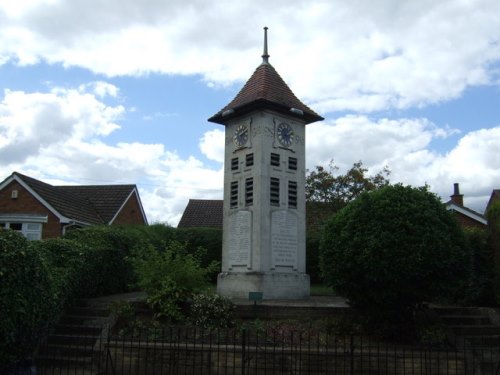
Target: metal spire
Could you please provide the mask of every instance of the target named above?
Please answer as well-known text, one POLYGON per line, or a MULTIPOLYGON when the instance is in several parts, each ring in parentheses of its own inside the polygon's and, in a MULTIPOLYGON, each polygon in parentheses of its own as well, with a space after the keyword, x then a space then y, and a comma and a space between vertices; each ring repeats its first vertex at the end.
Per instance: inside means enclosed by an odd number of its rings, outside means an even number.
POLYGON ((270 56, 268 53, 267 33, 268 28, 269 27, 264 27, 264 51, 262 56, 263 60, 262 64, 267 64, 270 62, 268 61, 270 56))

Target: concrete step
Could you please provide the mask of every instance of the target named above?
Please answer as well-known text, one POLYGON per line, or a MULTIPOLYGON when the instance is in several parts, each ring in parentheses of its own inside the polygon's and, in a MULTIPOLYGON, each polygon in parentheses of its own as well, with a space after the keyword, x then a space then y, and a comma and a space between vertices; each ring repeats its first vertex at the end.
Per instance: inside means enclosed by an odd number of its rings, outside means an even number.
POLYGON ((456 315, 460 316, 469 315, 475 316, 473 315, 482 315, 480 309, 479 309, 475 307, 455 307, 451 306, 449 307, 433 307, 432 310, 441 316, 449 316, 456 315))
POLYGON ((107 321, 107 317, 103 317, 101 316, 97 317, 91 316, 66 315, 63 315, 59 320, 60 325, 61 324, 78 325, 94 325, 92 326, 104 325, 107 321))
POLYGON ((54 334, 79 335, 92 335, 97 337, 101 334, 102 330, 102 326, 82 325, 61 324, 57 324, 54 329, 54 334))
POLYGON ((440 317, 441 321, 445 324, 454 326, 459 325, 487 325, 491 323, 489 317, 482 315, 444 315, 440 317))
POLYGON ((92 345, 97 341, 98 336, 94 335, 85 335, 63 334, 52 334, 48 336, 47 341, 48 344, 53 344, 76 345, 82 345, 86 346, 88 345, 92 345))
POLYGON ((461 336, 472 336, 495 335, 500 335, 500 326, 490 325, 453 325, 449 326, 455 333, 456 335, 461 336))
POLYGON ((465 338, 470 344, 474 346, 495 347, 499 348, 498 350, 500 351, 500 335, 484 335, 480 336, 466 336, 465 338))
POLYGON ((104 307, 89 306, 85 307, 77 306, 75 306, 68 308, 64 315, 80 316, 101 317, 108 317, 110 314, 110 310, 104 307))
POLYGON ((88 342, 87 344, 75 343, 73 345, 65 344, 48 344, 41 346, 38 353, 42 356, 49 357, 71 357, 76 356, 87 357, 91 357, 94 352, 94 342, 88 342))

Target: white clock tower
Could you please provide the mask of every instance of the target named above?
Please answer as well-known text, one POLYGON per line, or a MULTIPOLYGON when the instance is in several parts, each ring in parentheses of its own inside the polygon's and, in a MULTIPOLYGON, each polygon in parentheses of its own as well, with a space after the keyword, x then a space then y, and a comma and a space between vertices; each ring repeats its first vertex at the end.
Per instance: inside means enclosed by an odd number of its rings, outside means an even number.
POLYGON ((263 60, 238 94, 230 103, 208 120, 225 126, 224 203, 222 270, 218 277, 217 289, 219 294, 235 298, 248 298, 250 292, 262 292, 263 299, 303 299, 309 296, 310 279, 305 270, 305 125, 323 119, 299 100, 293 93, 269 62, 267 47, 267 28, 264 28, 264 49, 263 60))

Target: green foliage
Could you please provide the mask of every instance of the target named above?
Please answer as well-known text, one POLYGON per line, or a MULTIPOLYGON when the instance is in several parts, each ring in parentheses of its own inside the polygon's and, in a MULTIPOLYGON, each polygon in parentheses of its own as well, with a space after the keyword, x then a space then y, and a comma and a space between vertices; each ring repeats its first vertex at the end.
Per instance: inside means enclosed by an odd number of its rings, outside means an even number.
POLYGON ((320 268, 319 260, 320 244, 321 236, 314 234, 308 232, 306 236, 306 272, 310 277, 311 283, 322 283, 323 280, 321 275, 320 268))
POLYGON ((53 310, 53 300, 51 284, 46 268, 39 254, 30 247, 26 239, 20 234, 14 231, 0 229, 0 368, 12 361, 18 360, 25 354, 32 350, 41 331, 52 316, 53 310))
MULTIPOLYGON (((180 228, 175 230, 175 240, 181 243, 185 244, 187 252, 192 253, 196 253, 197 249, 201 248, 205 249, 201 255, 200 260, 203 267, 207 267, 214 262, 222 262, 222 229, 210 228, 180 228)), ((214 268, 214 272, 210 276, 210 281, 215 281, 219 270, 218 268, 214 268)))
POLYGON ((118 293, 124 292, 129 290, 129 285, 133 284, 134 280, 134 275, 129 263, 124 260, 130 253, 133 247, 142 241, 146 233, 135 227, 115 226, 97 226, 69 232, 65 237, 85 245, 90 250, 85 253, 85 264, 87 277, 84 283, 82 280, 82 296, 86 297, 118 293))
POLYGON ((219 328, 227 328, 234 325, 234 311, 235 307, 231 300, 225 297, 215 294, 195 294, 192 301, 190 313, 191 320, 195 326, 212 329, 219 328))
POLYGON ((495 296, 496 304, 500 305, 500 201, 497 201, 490 206, 487 212, 488 225, 487 229, 488 237, 488 245, 493 255, 494 263, 494 289, 496 294, 495 296))
POLYGON ((54 300, 61 310, 69 302, 73 299, 82 295, 82 291, 89 292, 95 280, 93 273, 89 271, 89 265, 95 257, 92 250, 76 241, 64 239, 47 239, 49 240, 31 242, 30 246, 44 259, 51 282, 51 287, 54 300))
POLYGON ((493 251, 488 245, 488 235, 486 230, 475 228, 465 228, 464 232, 468 245, 471 251, 470 276, 470 280, 464 292, 464 297, 461 302, 467 305, 492 306, 495 302, 494 289, 494 266, 493 251))
POLYGON ((387 167, 373 176, 365 176, 368 169, 364 167, 361 161, 354 163, 350 170, 344 175, 335 175, 339 168, 331 161, 328 170, 321 166, 316 166, 316 169, 308 174, 306 178, 306 201, 329 202, 333 204, 337 210, 343 207, 362 193, 368 191, 372 191, 389 184, 389 180, 386 178, 390 175, 390 171, 387 167))
POLYGON ((454 295, 464 288, 463 280, 468 281, 468 266, 470 258, 462 231, 454 219, 437 197, 425 188, 415 188, 394 184, 369 193, 365 193, 336 214, 326 225, 321 244, 321 269, 326 284, 332 287, 341 295, 347 298, 352 306, 380 321, 401 324, 411 319, 413 311, 421 302, 454 295))
POLYGON ((135 248, 132 254, 128 259, 137 276, 138 284, 148 295, 148 301, 156 312, 158 318, 173 320, 180 320, 183 316, 183 305, 193 294, 209 287, 208 277, 219 268, 219 264, 215 262, 210 263, 207 268, 202 266, 201 261, 203 250, 199 248, 196 253, 188 253, 185 245, 175 241, 170 241, 163 251, 157 251, 151 244, 144 244, 135 248))

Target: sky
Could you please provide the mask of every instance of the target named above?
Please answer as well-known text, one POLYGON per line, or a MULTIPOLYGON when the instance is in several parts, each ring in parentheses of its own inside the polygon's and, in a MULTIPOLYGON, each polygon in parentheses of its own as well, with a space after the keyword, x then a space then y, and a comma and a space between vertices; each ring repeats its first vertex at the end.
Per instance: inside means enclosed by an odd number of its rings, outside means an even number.
POLYGON ((223 179, 224 127, 206 120, 231 101, 261 62, 264 26, 268 27, 270 61, 298 98, 326 119, 306 126, 306 163, 308 170, 334 162, 342 174, 360 160, 372 175, 388 166, 391 182, 420 186, 425 184, 445 202, 453 192, 453 183, 458 182, 466 206, 482 213, 493 189, 500 189, 500 0, 265 0, 0 0, 0 181, 16 171, 55 185, 88 184, 137 184, 148 221, 176 226, 189 199, 222 199, 223 179))

